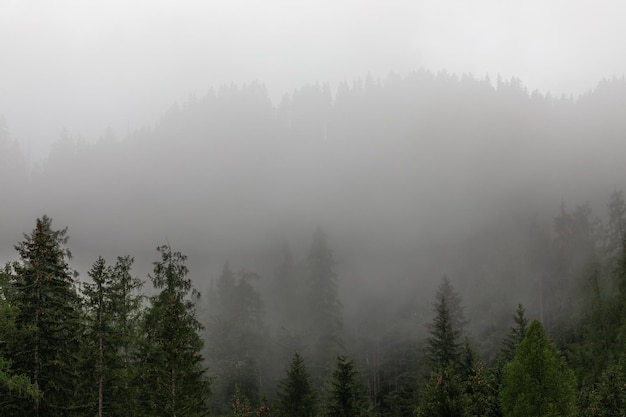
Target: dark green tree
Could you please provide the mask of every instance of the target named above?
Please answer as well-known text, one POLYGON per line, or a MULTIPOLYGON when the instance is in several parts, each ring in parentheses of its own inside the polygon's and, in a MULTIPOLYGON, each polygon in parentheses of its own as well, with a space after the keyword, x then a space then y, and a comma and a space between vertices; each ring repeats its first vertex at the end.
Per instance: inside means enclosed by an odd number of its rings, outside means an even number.
POLYGON ((8 347, 11 341, 19 338, 16 326, 16 321, 17 309, 10 302, 11 289, 9 284, 10 272, 10 267, 4 272, 0 272, 0 410, 9 411, 13 399, 17 397, 36 398, 39 394, 27 376, 23 374, 16 374, 12 368, 12 362, 7 358, 10 353, 8 347))
POLYGON ((285 378, 279 383, 277 395, 277 414, 281 417, 290 417, 294 416, 303 417, 312 417, 316 415, 317 403, 317 399, 311 384, 311 379, 309 373, 304 365, 304 361, 300 355, 296 353, 285 378))
POLYGON ((465 392, 465 384, 458 372, 450 367, 444 367, 432 372, 429 380, 421 395, 419 405, 416 409, 415 414, 418 417, 462 417, 467 415, 466 410, 468 406, 468 397, 465 392))
POLYGON ((118 257, 115 266, 107 266, 105 260, 100 258, 96 261, 89 272, 92 282, 83 286, 86 314, 85 352, 88 375, 92 378, 90 386, 95 387, 90 397, 98 416, 113 414, 117 416, 132 415, 136 410, 135 403, 137 399, 136 387, 132 383, 136 370, 133 358, 138 348, 138 331, 137 327, 141 298, 136 292, 143 285, 140 280, 131 276, 130 271, 133 261, 132 257, 118 257))
POLYGON ((24 235, 24 241, 15 246, 21 261, 13 263, 12 286, 14 304, 18 310, 16 321, 19 336, 13 348, 11 358, 15 372, 27 376, 41 396, 19 402, 17 415, 42 416, 65 416, 83 413, 85 405, 81 401, 83 394, 77 391, 81 386, 79 382, 78 357, 82 340, 81 303, 77 293, 74 274, 66 262, 72 256, 65 246, 68 240, 67 229, 53 230, 50 217, 44 216, 37 220, 35 230, 29 235, 24 235))
POLYGON ((201 354, 203 343, 199 333, 203 328, 195 316, 194 304, 190 298, 195 294, 191 281, 187 276, 186 257, 179 252, 173 252, 168 245, 157 248, 161 255, 161 260, 154 263, 153 274, 149 276, 155 288, 161 292, 150 298, 150 304, 145 314, 144 329, 145 343, 141 351, 142 371, 139 381, 143 388, 143 414, 153 416, 202 416, 209 414, 208 399, 210 392, 210 382, 202 365, 203 358, 201 354))
POLYGON ((600 417, 621 416, 626 415, 626 369, 624 362, 625 355, 622 355, 622 359, 611 364, 604 370, 596 387, 592 395, 590 407, 587 411, 589 415, 600 417))
POLYGON ((549 341, 540 322, 534 319, 528 326, 525 337, 517 349, 514 359, 506 365, 503 371, 503 382, 500 394, 501 408, 505 417, 550 416, 569 416, 575 414, 576 382, 574 374, 567 366, 564 359, 557 350, 549 341))
POLYGON ((330 377, 328 389, 328 393, 325 400, 324 415, 327 417, 356 417, 365 415, 368 409, 366 405, 364 389, 357 379, 358 374, 352 361, 348 361, 347 356, 338 356, 336 362, 336 366, 330 377))

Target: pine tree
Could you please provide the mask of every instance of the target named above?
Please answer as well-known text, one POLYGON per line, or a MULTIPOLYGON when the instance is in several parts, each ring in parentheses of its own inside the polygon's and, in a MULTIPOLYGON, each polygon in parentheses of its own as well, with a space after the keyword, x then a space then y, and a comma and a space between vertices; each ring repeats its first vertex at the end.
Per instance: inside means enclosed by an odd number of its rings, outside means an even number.
POLYGON ((505 366, 503 373, 503 382, 500 394, 501 408, 505 417, 550 416, 569 416, 574 414, 575 410, 576 381, 574 374, 567 366, 563 358, 556 349, 549 341, 539 321, 533 320, 528 327, 525 337, 517 349, 514 359, 505 366))
POLYGON ((187 276, 186 257, 179 252, 173 252, 169 246, 162 246, 156 249, 161 253, 161 261, 154 262, 154 271, 150 278, 155 288, 162 291, 150 298, 150 305, 145 315, 144 327, 145 343, 140 353, 143 361, 140 382, 143 386, 143 413, 152 416, 199 416, 208 415, 209 411, 207 402, 210 389, 209 379, 203 374, 201 349, 203 344, 199 334, 203 326, 196 320, 193 302, 188 298, 194 291, 190 280, 187 276))
POLYGON ((77 293, 73 274, 66 261, 72 256, 65 246, 68 240, 67 229, 53 230, 50 217, 44 216, 36 221, 36 226, 31 235, 25 235, 25 240, 15 247, 22 261, 13 263, 14 274, 12 278, 15 304, 18 309, 16 321, 20 334, 12 356, 15 371, 30 378, 36 390, 43 394, 33 401, 29 400, 21 402, 19 407, 26 416, 66 416, 82 412, 84 406, 81 402, 81 393, 77 392, 79 377, 77 366, 82 332, 80 312, 80 300, 77 293))
POLYGON ((283 417, 290 417, 294 416, 303 417, 311 417, 316 415, 316 396, 311 385, 311 381, 309 373, 304 365, 304 361, 300 355, 296 352, 286 376, 279 384, 277 396, 277 402, 278 416, 283 417))

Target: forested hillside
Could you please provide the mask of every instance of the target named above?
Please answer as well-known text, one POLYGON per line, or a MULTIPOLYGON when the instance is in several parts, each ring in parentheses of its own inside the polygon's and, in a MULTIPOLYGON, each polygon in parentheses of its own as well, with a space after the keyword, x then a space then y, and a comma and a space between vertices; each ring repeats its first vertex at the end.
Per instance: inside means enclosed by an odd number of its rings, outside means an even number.
POLYGON ((305 85, 274 105, 261 83, 223 87, 173 106, 157 123, 123 135, 108 130, 94 143, 64 132, 47 158, 32 167, 5 125, 0 130, 0 186, 4 197, 0 212, 0 255, 6 263, 0 284, 0 407, 4 415, 241 415, 338 415, 423 416, 622 415, 626 410, 624 355, 625 189, 626 80, 606 80, 581 98, 553 97, 528 92, 519 80, 492 80, 423 71, 344 83, 335 91, 324 85, 305 85))

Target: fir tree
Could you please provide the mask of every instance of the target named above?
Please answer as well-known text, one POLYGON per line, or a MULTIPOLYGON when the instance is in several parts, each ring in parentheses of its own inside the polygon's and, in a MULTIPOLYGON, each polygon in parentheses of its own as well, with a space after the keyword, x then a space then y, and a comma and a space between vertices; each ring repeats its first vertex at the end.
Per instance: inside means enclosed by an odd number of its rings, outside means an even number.
POLYGON ((161 261, 154 262, 154 271, 150 278, 155 288, 162 291, 150 298, 150 305, 145 315, 144 330, 146 341, 141 353, 143 362, 140 382, 143 386, 143 411, 149 416, 186 416, 190 417, 208 415, 208 399, 210 384, 204 373, 201 351, 203 343, 199 335, 202 325, 196 320, 193 302, 188 298, 194 291, 190 280, 187 276, 186 257, 179 252, 173 252, 169 246, 162 246, 156 249, 161 253, 161 261))
POLYGON ((22 261, 13 263, 14 273, 12 279, 15 304, 18 309, 16 320, 19 336, 13 351, 14 368, 17 373, 26 375, 32 382, 36 391, 43 393, 33 400, 21 401, 19 407, 24 415, 35 416, 66 416, 82 412, 84 405, 81 401, 82 395, 77 392, 79 377, 77 364, 82 332, 80 312, 80 300, 77 294, 73 273, 66 262, 72 256, 65 246, 68 240, 67 229, 53 230, 50 217, 44 216, 36 221, 36 226, 31 235, 25 235, 25 240, 15 247, 22 261))
POLYGON ((304 364, 304 359, 296 352, 286 376, 279 384, 277 398, 278 417, 290 417, 294 416, 303 417, 311 417, 316 415, 316 396, 311 385, 310 376, 304 364))
POLYGON ((510 328, 509 332, 505 338, 500 353, 500 360, 503 365, 512 360, 515 355, 515 351, 524 338, 526 333, 526 329, 528 324, 528 320, 525 315, 525 310, 523 306, 519 304, 514 317, 514 325, 510 328))
POLYGON ((338 356, 335 369, 331 375, 329 383, 328 394, 326 398, 325 411, 324 415, 327 417, 356 417, 364 415, 368 409, 365 406, 365 397, 363 388, 357 380, 357 372, 352 361, 348 361, 347 356, 338 356))
POLYGON ((105 260, 99 257, 88 273, 94 283, 84 285, 83 291, 87 313, 87 329, 85 337, 87 341, 87 361, 91 366, 88 373, 93 379, 92 386, 96 388, 92 396, 98 416, 113 414, 117 416, 132 415, 136 407, 133 407, 136 397, 135 388, 131 382, 134 376, 135 368, 132 358, 137 348, 137 331, 135 323, 138 318, 141 297, 134 293, 143 283, 129 274, 134 259, 127 257, 118 257, 115 267, 107 266, 105 260))
POLYGON ((28 398, 35 399, 40 393, 36 391, 34 386, 26 375, 22 374, 16 374, 12 367, 12 363, 7 357, 10 353, 9 349, 10 341, 19 338, 15 320, 16 320, 17 310, 9 301, 11 292, 9 284, 10 270, 4 272, 0 272, 0 409, 10 414, 10 409, 13 398, 28 398))
POLYGON ((458 367, 461 356, 461 346, 459 340, 461 332, 461 327, 465 322, 459 298, 456 294, 448 279, 444 276, 437 292, 436 299, 433 309, 436 315, 432 323, 427 326, 430 336, 427 340, 427 353, 431 369, 434 371, 451 367, 458 367))

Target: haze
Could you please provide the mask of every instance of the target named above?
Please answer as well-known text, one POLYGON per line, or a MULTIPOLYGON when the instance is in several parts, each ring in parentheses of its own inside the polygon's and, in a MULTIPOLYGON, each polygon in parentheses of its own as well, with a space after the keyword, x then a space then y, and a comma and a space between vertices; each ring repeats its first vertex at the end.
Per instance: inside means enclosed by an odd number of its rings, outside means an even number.
POLYGON ((61 1, 49 2, 4 0, 0 8, 0 50, 3 54, 0 69, 0 113, 5 117, 12 137, 20 141, 34 163, 44 158, 63 130, 92 143, 110 126, 119 138, 145 125, 152 125, 174 102, 182 102, 192 95, 203 96, 209 89, 232 83, 240 85, 258 80, 266 86, 275 105, 282 96, 307 83, 329 83, 333 91, 340 82, 370 75, 384 79, 391 71, 402 75, 422 67, 435 72, 470 73, 479 78, 489 74, 490 79, 518 77, 530 91, 577 96, 594 88, 601 79, 626 73, 626 36, 622 18, 626 13, 626 5, 613 1, 528 1, 520 3, 494 1, 280 1, 264 2, 242 1, 61 1))

